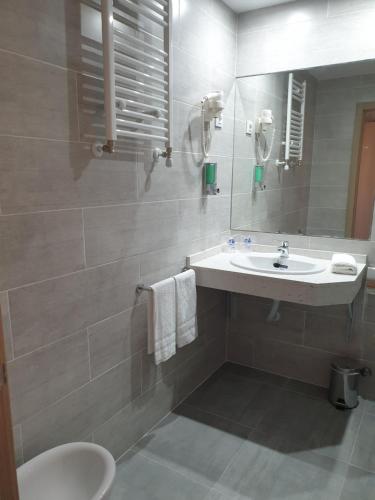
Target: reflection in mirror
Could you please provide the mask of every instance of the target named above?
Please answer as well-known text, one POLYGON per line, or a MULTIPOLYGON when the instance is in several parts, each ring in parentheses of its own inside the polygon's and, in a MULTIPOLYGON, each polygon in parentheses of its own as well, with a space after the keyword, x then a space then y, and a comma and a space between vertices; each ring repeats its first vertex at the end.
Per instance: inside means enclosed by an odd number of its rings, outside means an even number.
POLYGON ((238 78, 236 84, 235 121, 232 196, 232 229, 242 230, 341 237, 363 239, 375 239, 375 225, 373 221, 375 186, 375 61, 366 61, 299 71, 238 78))

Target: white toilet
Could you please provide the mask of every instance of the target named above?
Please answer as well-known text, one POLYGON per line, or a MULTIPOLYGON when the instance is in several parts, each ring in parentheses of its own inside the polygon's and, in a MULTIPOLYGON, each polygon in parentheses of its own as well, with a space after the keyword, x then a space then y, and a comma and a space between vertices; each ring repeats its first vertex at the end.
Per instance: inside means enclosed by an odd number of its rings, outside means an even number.
POLYGON ((20 500, 108 500, 115 475, 116 466, 112 455, 105 449, 97 444, 79 442, 62 445, 44 452, 18 468, 17 472, 20 496, 20 500))

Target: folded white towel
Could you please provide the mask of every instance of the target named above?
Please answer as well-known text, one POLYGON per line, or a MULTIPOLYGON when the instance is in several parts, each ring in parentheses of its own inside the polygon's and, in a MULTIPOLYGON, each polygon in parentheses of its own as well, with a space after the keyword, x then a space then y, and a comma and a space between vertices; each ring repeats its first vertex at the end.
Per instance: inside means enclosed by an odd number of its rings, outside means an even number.
POLYGON ((337 253, 332 256, 331 269, 332 272, 337 274, 356 275, 357 273, 357 265, 354 257, 348 254, 342 253, 337 253))
POLYGON ((176 352, 176 292, 175 281, 172 277, 151 286, 151 290, 149 294, 148 315, 148 354, 154 353, 155 363, 157 365, 171 358, 176 352))
POLYGON ((177 346, 182 347, 194 341, 198 337, 197 320, 197 304, 196 285, 195 270, 189 270, 175 276, 176 290, 177 314, 177 346))

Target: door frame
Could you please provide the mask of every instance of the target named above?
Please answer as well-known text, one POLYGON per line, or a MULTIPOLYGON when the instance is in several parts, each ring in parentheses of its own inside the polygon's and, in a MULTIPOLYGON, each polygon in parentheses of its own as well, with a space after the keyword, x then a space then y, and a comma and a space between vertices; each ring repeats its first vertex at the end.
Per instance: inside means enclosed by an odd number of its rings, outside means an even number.
POLYGON ((5 346, 1 317, 2 318, 0 307, 0 500, 19 500, 15 459, 14 446, 12 427, 10 404, 7 369, 6 367, 5 346))
POLYGON ((353 238, 356 203, 358 192, 359 169, 361 154, 361 148, 363 137, 364 114, 367 111, 375 109, 375 102, 357 103, 354 125, 354 130, 352 152, 349 177, 348 193, 347 204, 345 238, 353 238))

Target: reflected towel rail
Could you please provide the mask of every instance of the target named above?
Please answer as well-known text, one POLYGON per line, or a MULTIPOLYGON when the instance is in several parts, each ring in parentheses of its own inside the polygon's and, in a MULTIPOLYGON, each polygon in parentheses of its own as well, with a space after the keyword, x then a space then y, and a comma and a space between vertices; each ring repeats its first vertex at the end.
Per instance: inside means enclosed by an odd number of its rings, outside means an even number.
POLYGON ((302 163, 303 155, 304 125, 306 90, 306 81, 301 82, 295 79, 293 73, 289 73, 288 86, 287 117, 285 145, 285 160, 288 164, 290 160, 296 160, 302 163))

